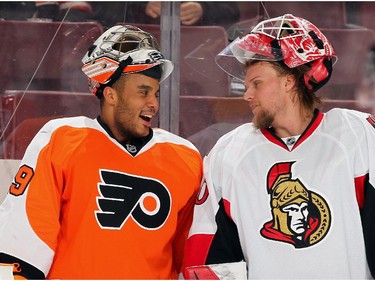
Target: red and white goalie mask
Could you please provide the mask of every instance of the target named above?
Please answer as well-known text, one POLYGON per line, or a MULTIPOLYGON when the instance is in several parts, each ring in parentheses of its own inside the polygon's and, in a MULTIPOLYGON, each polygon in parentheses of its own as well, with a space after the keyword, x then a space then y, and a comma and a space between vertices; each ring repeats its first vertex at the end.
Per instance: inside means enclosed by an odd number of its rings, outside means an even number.
POLYGON ((282 16, 262 21, 255 26, 250 33, 234 40, 222 51, 216 57, 216 62, 222 69, 230 75, 242 81, 244 80, 244 65, 247 61, 252 59, 270 61, 283 61, 288 67, 293 68, 308 63, 313 62, 311 71, 306 74, 305 81, 308 87, 316 89, 321 87, 329 79, 332 70, 332 66, 336 61, 336 54, 331 44, 319 29, 307 20, 288 14, 282 16), (309 82, 311 76, 317 85, 312 86, 309 82))

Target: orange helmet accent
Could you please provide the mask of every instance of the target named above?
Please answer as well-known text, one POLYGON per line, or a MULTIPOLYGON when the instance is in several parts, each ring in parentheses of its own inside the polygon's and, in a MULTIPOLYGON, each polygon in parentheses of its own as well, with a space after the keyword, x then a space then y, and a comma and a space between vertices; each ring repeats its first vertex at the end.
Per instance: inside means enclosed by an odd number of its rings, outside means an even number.
POLYGON ((83 65, 82 70, 89 79, 89 88, 95 94, 100 86, 113 84, 119 77, 113 77, 114 73, 120 68, 121 73, 135 73, 144 71, 158 65, 161 65, 161 77, 159 81, 161 82, 169 76, 173 69, 173 63, 165 58, 159 50, 158 44, 155 38, 150 34, 134 26, 128 25, 117 25, 104 32, 95 42, 82 59, 83 65), (127 60, 126 64, 121 63, 127 60))

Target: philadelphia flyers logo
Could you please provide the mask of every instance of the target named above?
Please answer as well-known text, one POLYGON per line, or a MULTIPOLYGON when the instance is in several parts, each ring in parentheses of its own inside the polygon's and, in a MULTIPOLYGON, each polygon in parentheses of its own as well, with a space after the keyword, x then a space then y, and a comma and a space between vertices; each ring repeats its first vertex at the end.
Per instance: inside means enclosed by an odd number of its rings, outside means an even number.
POLYGON ((127 220, 131 218, 141 227, 147 229, 158 229, 164 224, 170 213, 171 205, 171 197, 169 192, 163 183, 155 179, 142 177, 135 175, 106 170, 100 170, 100 176, 102 181, 98 183, 98 189, 100 194, 97 198, 97 203, 99 210, 95 212, 96 218, 101 228, 121 229, 127 220))

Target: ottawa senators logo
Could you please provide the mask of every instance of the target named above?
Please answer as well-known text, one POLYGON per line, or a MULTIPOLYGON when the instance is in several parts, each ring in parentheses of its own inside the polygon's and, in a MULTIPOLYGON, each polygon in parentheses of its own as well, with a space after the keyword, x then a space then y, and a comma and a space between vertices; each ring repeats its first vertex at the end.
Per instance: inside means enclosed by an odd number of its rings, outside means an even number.
POLYGON ((323 239, 329 231, 331 223, 331 214, 327 203, 324 198, 318 194, 307 189, 299 179, 292 179, 291 167, 294 162, 287 162, 283 163, 278 163, 271 167, 268 173, 267 180, 267 190, 270 196, 270 205, 273 219, 265 223, 260 232, 263 237, 269 239, 292 244, 296 248, 303 248, 311 246, 317 243, 323 239))

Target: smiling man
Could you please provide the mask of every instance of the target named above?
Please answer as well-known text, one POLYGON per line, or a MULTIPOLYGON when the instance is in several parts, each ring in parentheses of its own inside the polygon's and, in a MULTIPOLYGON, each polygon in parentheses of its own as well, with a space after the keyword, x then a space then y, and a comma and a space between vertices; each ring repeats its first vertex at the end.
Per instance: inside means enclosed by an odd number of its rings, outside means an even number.
POLYGON ((164 59, 153 36, 133 26, 114 26, 102 34, 83 58, 83 72, 88 76, 90 89, 100 100, 100 115, 95 119, 84 117, 75 117, 52 120, 41 129, 30 144, 15 176, 8 195, 0 209, 0 264, 12 266, 15 279, 177 279, 180 271, 184 246, 192 219, 193 204, 201 181, 202 161, 197 149, 189 142, 164 130, 151 128, 152 121, 159 108, 159 84, 171 73, 173 66, 171 61, 164 59))

